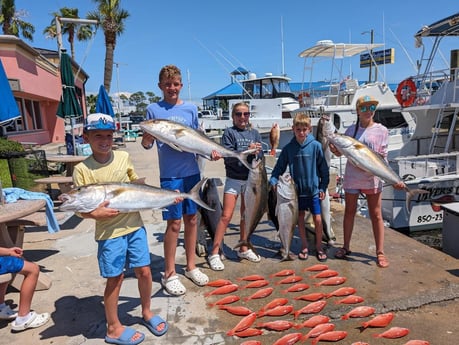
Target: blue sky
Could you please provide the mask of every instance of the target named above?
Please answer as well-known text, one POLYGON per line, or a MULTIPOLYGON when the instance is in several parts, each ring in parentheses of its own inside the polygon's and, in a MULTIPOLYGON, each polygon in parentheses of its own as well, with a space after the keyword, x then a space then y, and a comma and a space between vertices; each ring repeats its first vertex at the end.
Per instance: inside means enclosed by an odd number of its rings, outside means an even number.
MULTIPOLYGON (((386 48, 395 48, 395 64, 385 66, 382 77, 389 83, 397 83, 416 72, 412 64, 420 57, 421 50, 415 48, 413 36, 421 27, 458 12, 457 2, 449 0, 438 0, 425 7, 420 2, 395 0, 377 1, 335 0, 317 1, 294 0, 274 2, 262 0, 234 0, 227 2, 208 0, 188 1, 178 0, 174 1, 122 0, 122 7, 130 13, 123 35, 118 37, 114 60, 119 63, 119 69, 115 68, 110 92, 125 91, 129 92, 152 91, 157 95, 162 95, 157 86, 158 73, 161 67, 167 64, 175 64, 182 70, 184 86, 181 97, 201 104, 200 99, 225 86, 230 82, 230 72, 240 66, 260 76, 268 72, 275 74, 286 73, 293 81, 302 82, 305 61, 297 56, 303 50, 314 45, 317 41, 327 39, 335 42, 370 43, 369 30, 374 30, 374 43, 384 43, 386 48)), ((85 17, 87 12, 97 9, 92 0, 16 0, 16 9, 29 12, 25 20, 34 24, 36 32, 31 46, 49 49, 57 49, 56 40, 46 39, 42 33, 52 19, 51 13, 63 7, 78 7, 80 17, 85 17)), ((87 91, 96 93, 103 80, 105 50, 103 33, 100 29, 92 43, 85 42, 76 44, 76 60, 90 76, 86 86, 87 91)), ((369 69, 359 69, 357 57, 346 62, 355 79, 367 80, 369 69)), ((323 80, 330 77, 330 63, 315 66, 313 80, 323 80)), ((458 39, 451 38, 441 46, 445 59, 449 62, 450 50, 459 48, 458 39)), ((69 48, 67 43, 64 36, 64 47, 69 48)))

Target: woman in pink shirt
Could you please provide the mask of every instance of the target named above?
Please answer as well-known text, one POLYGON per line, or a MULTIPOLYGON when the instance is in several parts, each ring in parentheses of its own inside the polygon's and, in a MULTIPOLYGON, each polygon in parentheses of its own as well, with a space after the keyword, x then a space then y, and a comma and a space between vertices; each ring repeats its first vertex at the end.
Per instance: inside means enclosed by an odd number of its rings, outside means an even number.
MULTIPOLYGON (((339 248, 334 256, 339 259, 344 259, 351 253, 350 248, 350 242, 353 230, 355 215, 357 211, 357 204, 359 196, 362 192, 366 197, 368 206, 368 210, 372 225, 376 248, 376 259, 378 267, 385 268, 389 266, 389 262, 384 253, 384 224, 382 216, 382 209, 381 205, 382 199, 382 181, 377 177, 355 166, 348 160, 346 166, 345 174, 343 184, 345 195, 345 212, 343 222, 344 243, 342 248, 339 248)), ((356 103, 356 108, 358 117, 357 122, 346 130, 345 135, 353 137, 360 141, 385 158, 387 157, 388 135, 388 131, 386 127, 379 123, 374 122, 374 116, 376 108, 379 102, 370 96, 361 96, 356 103)), ((331 151, 337 156, 341 155, 337 149, 331 145, 331 151)), ((403 188, 403 182, 394 186, 394 188, 403 188)))

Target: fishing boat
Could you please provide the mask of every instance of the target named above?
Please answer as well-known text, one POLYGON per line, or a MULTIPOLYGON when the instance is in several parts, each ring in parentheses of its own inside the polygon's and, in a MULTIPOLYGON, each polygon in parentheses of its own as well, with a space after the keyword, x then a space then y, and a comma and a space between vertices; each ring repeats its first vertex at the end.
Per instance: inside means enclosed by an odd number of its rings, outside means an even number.
MULTIPOLYGON (((312 87, 302 92, 299 97, 301 107, 293 111, 293 115, 303 113, 311 117, 315 136, 319 136, 316 130, 319 120, 324 114, 328 115, 339 133, 344 133, 348 127, 355 123, 357 118, 356 109, 356 100, 362 96, 371 96, 379 101, 374 117, 375 121, 381 123, 389 129, 388 159, 396 157, 404 143, 408 141, 413 132, 416 124, 410 113, 402 109, 394 93, 386 82, 376 80, 379 73, 375 72, 375 81, 370 76, 368 82, 362 82, 344 73, 344 61, 359 56, 361 61, 363 54, 372 63, 373 67, 377 72, 377 65, 374 50, 384 45, 376 43, 368 44, 346 43, 335 43, 330 40, 318 41, 315 45, 300 52, 299 57, 305 59, 305 69, 310 70, 310 80, 306 85, 317 85, 312 80, 315 66, 322 60, 330 64, 330 83, 316 88, 312 87)), ((346 160, 344 156, 337 158, 333 156, 330 163, 330 172, 338 177, 338 182, 342 181, 345 169, 346 160)), ((280 147, 282 147, 286 140, 281 133, 280 147)), ((338 194, 343 194, 340 189, 341 183, 337 183, 338 194)), ((284 136, 290 140, 292 136, 291 132, 284 136)))
MULTIPOLYGON (((330 40, 321 40, 315 45, 302 51, 298 56, 305 59, 305 66, 310 65, 311 77, 314 73, 312 69, 318 60, 330 60, 331 81, 335 81, 329 83, 328 90, 324 91, 324 87, 318 90, 312 89, 306 90, 299 96, 302 106, 293 112, 294 115, 301 113, 308 114, 312 119, 313 126, 317 125, 318 121, 323 114, 328 114, 339 132, 344 133, 348 127, 355 123, 357 117, 356 112, 356 100, 362 96, 370 96, 379 101, 374 119, 388 128, 389 132, 389 158, 396 156, 404 143, 408 141, 414 130, 415 123, 410 113, 401 109, 399 102, 387 83, 378 80, 362 83, 348 75, 344 74, 344 63, 345 59, 365 54, 377 71, 377 64, 373 51, 377 48, 384 45, 375 43, 369 44, 335 43, 330 40)), ((314 85, 310 81, 308 85, 314 85)))
MULTIPOLYGON (((253 73, 248 73, 247 78, 235 81, 240 85, 242 91, 239 98, 229 100, 229 105, 228 109, 232 109, 233 105, 241 101, 245 102, 249 105, 251 125, 255 128, 262 130, 269 130, 275 121, 281 127, 292 127, 292 111, 299 107, 299 102, 290 88, 289 82, 290 78, 283 76, 277 76, 267 73, 262 77, 258 77, 253 73)), ((216 119, 202 117, 200 120, 201 126, 205 131, 224 129, 232 126, 232 118, 216 119)))
POLYGON ((459 123, 458 119, 459 109, 459 50, 450 50, 451 62, 447 68, 435 70, 435 59, 441 60, 440 43, 446 38, 459 36, 459 12, 453 15, 423 27, 414 35, 417 45, 425 50, 423 39, 428 38, 432 40, 432 48, 427 58, 421 57, 417 74, 402 81, 398 86, 396 96, 405 111, 409 111, 415 117, 416 127, 411 139, 400 149, 400 156, 391 161, 394 170, 405 179, 408 187, 427 190, 428 194, 419 195, 412 201, 408 210, 405 206, 405 193, 389 187, 383 188, 383 216, 393 228, 412 231, 437 229, 442 227, 443 215, 441 204, 459 201, 459 123))

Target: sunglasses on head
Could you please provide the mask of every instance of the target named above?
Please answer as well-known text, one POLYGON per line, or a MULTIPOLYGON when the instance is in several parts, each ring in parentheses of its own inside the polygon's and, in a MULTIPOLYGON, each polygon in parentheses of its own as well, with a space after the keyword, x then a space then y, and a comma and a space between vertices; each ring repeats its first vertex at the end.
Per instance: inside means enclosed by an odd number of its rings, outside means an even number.
POLYGON ((250 116, 250 112, 235 112, 235 115, 239 117, 244 116, 242 115, 246 116, 250 116))
POLYGON ((375 111, 376 109, 376 105, 372 104, 374 105, 366 106, 361 106, 359 107, 360 111, 364 112, 369 111, 375 111))

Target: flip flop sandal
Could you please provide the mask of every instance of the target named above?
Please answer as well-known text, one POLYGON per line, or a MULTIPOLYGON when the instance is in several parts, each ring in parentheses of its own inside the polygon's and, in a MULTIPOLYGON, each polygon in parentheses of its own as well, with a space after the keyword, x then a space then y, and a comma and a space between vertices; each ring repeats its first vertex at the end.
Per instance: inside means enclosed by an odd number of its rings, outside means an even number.
POLYGON ((308 248, 304 248, 304 250, 303 248, 299 254, 298 253, 298 258, 301 260, 307 260, 308 258, 309 253, 308 252, 308 248))
POLYGON ((185 286, 181 283, 179 278, 178 275, 174 275, 166 279, 164 277, 160 280, 165 290, 171 295, 179 296, 185 294, 186 290, 185 286))
POLYGON ((325 252, 321 251, 317 251, 316 256, 317 260, 321 262, 323 262, 327 261, 327 256, 325 252))
POLYGON ((341 248, 339 248, 335 253, 334 257, 337 259, 346 259, 349 254, 350 256, 351 252, 351 251, 346 249, 343 247, 341 248))
POLYGON ((25 322, 21 324, 17 324, 16 320, 15 320, 11 323, 11 327, 13 331, 18 332, 23 331, 30 328, 36 328, 41 326, 48 322, 50 317, 49 313, 46 313, 38 314, 35 312, 31 312, 30 319, 25 322))
POLYGON ((127 345, 135 345, 139 344, 144 340, 145 336, 143 333, 139 332, 134 329, 129 327, 125 327, 123 333, 117 338, 112 338, 108 336, 105 337, 105 342, 110 344, 127 345), (136 333, 142 334, 140 338, 135 340, 132 340, 132 338, 136 333))
POLYGON ((13 311, 10 307, 11 306, 7 305, 1 309, 0 312, 0 320, 11 320, 16 318, 18 314, 17 315, 17 311, 13 311))
POLYGON ((148 322, 144 319, 142 319, 142 321, 143 325, 149 329, 153 334, 157 336, 161 336, 165 334, 168 330, 168 323, 158 315, 154 315, 148 322), (162 324, 164 324, 164 328, 162 330, 158 330, 158 326, 162 324))
POLYGON ((381 268, 387 268, 389 266, 389 262, 386 257, 384 253, 378 253, 377 256, 377 266, 381 268))
POLYGON ((220 254, 215 254, 208 257, 209 264, 211 269, 215 271, 220 271, 224 270, 225 267, 222 261, 221 262, 220 254))
POLYGON ((247 251, 243 252, 238 252, 238 257, 242 259, 245 259, 251 262, 257 263, 261 261, 261 257, 258 255, 254 253, 252 249, 248 249, 247 251))
POLYGON ((196 285, 201 286, 205 286, 209 281, 208 276, 203 273, 198 269, 200 268, 196 268, 190 271, 185 270, 185 276, 193 281, 196 285))

